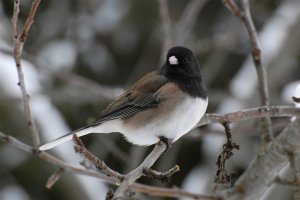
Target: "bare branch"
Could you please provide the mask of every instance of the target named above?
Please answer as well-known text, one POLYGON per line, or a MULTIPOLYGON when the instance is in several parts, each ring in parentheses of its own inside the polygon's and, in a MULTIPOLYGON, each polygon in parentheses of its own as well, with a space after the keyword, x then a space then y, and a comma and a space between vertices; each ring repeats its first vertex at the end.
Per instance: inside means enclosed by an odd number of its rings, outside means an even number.
POLYGON ((51 175, 47 181, 46 186, 47 189, 51 189, 56 182, 58 181, 62 174, 63 174, 64 170, 63 168, 59 168, 55 173, 51 175))
POLYGON ((17 26, 19 11, 20 13, 19 5, 20 7, 20 2, 19 0, 15 0, 14 3, 14 8, 12 20, 13 30, 14 40, 18 38, 18 24, 17 26))
MULTIPOLYGON (((26 41, 28 33, 34 21, 34 17, 36 13, 38 7, 41 1, 42 0, 34 0, 31 7, 30 11, 24 26, 23 29, 23 30, 20 36, 18 37, 20 37, 20 41, 24 43, 26 41)), ((20 0, 15 0, 18 1, 20 0)))
POLYGON ((220 191, 218 195, 221 199, 232 200, 241 200, 239 199, 248 200, 259 199, 260 196, 268 189, 270 185, 274 180, 275 176, 282 168, 288 164, 288 158, 284 152, 287 150, 291 151, 300 149, 300 143, 299 145, 300 135, 300 120, 296 119, 280 133, 278 137, 267 146, 263 154, 258 154, 251 163, 246 171, 241 175, 232 188, 226 190, 220 191))
POLYGON ((178 197, 176 198, 184 197, 193 199, 198 200, 214 200, 214 198, 212 196, 208 195, 200 195, 194 194, 190 192, 184 191, 178 188, 174 187, 172 189, 166 188, 149 186, 135 183, 130 188, 136 191, 138 191, 142 193, 146 193, 149 195, 154 196, 173 197, 178 197))
MULTIPOLYGON (((86 169, 73 166, 55 157, 48 153, 44 152, 37 151, 32 147, 20 141, 13 137, 0 132, 0 141, 9 144, 26 152, 33 154, 37 154, 40 159, 44 160, 53 165, 63 169, 67 172, 77 174, 84 175, 100 179, 110 184, 116 185, 118 179, 101 174, 93 170, 86 169)), ((134 183, 128 187, 137 192, 145 193, 151 196, 177 197, 185 197, 194 199, 205 200, 211 200, 213 197, 206 195, 201 195, 189 192, 175 188, 165 188, 150 186, 138 183, 134 183)))
POLYGON ((121 184, 116 191, 114 195, 114 199, 121 198, 124 194, 130 185, 131 185, 139 178, 143 175, 143 170, 146 168, 151 168, 151 167, 158 159, 161 155, 161 154, 167 150, 167 146, 166 143, 159 141, 155 146, 151 153, 147 156, 140 166, 139 166, 135 169, 125 176, 125 178, 121 184))
POLYGON ((11 136, 5 134, 1 132, 0 133, 0 138, 3 143, 11 144, 12 145, 26 152, 31 153, 35 153, 35 150, 30 146, 22 142, 11 136))
MULTIPOLYGON (((268 81, 265 67, 263 64, 263 59, 261 53, 261 47, 259 41, 257 32, 253 22, 252 17, 250 12, 249 1, 247 0, 240 0, 241 4, 240 11, 237 6, 233 0, 223 0, 224 5, 235 15, 239 17, 244 24, 247 30, 250 40, 252 51, 252 56, 255 66, 258 79, 259 90, 261 102, 262 106, 268 106, 270 105, 268 85, 268 81)), ((268 142, 274 138, 272 131, 272 125, 270 117, 265 117, 261 119, 262 137, 264 143, 268 142)))
POLYGON ((224 114, 206 114, 200 121, 196 126, 202 126, 206 124, 215 123, 219 123, 230 122, 230 123, 244 120, 260 118, 265 117, 294 117, 292 116, 300 117, 300 109, 290 106, 261 106, 263 107, 259 107, 247 109, 230 113, 224 114))
MULTIPOLYGON (((248 31, 252 48, 252 58, 253 58, 256 69, 258 79, 259 91, 262 105, 267 106, 271 105, 270 104, 269 95, 268 82, 266 70, 265 66, 263 65, 263 61, 261 53, 261 49, 256 29, 253 22, 250 11, 249 5, 249 1, 247 0, 240 0, 242 1, 241 6, 244 14, 242 19, 243 19, 245 25, 248 31)), ((264 142, 268 142, 273 139, 274 139, 274 137, 272 133, 272 124, 270 118, 266 117, 267 118, 262 118, 261 122, 262 124, 263 137, 262 137, 264 142)))
POLYGON ((88 150, 86 148, 79 137, 75 134, 73 134, 73 140, 75 144, 74 148, 75 152, 80 154, 82 157, 86 159, 93 164, 102 172, 108 176, 114 177, 120 179, 124 178, 124 175, 121 174, 109 168, 104 161, 103 161, 98 158, 88 150))
POLYGON ((180 169, 178 165, 175 165, 174 167, 169 170, 165 172, 161 172, 154 170, 150 168, 144 168, 143 173, 146 176, 150 178, 156 179, 162 182, 168 182, 170 177, 177 172, 181 170, 180 169))
POLYGON ((242 14, 239 9, 234 0, 223 0, 223 4, 227 7, 229 11, 238 17, 241 18, 243 17, 242 14))
POLYGON ((228 174, 226 168, 226 162, 232 155, 233 157, 233 150, 235 149, 239 150, 239 146, 235 143, 232 142, 232 136, 230 127, 228 122, 224 122, 223 125, 224 126, 227 140, 227 143, 223 145, 223 150, 219 155, 217 159, 217 163, 218 169, 216 173, 215 179, 215 183, 220 183, 229 185, 231 184, 234 177, 234 174, 232 173, 228 174))
POLYGON ((33 142, 35 148, 37 148, 40 144, 39 134, 34 121, 33 118, 30 106, 30 96, 27 90, 24 79, 24 75, 21 64, 21 58, 23 47, 27 37, 29 31, 33 22, 33 19, 40 1, 41 0, 35 0, 32 5, 29 15, 23 29, 22 33, 19 35, 17 27, 18 18, 20 1, 18 0, 14 0, 14 11, 12 20, 13 28, 14 47, 13 54, 17 69, 19 82, 18 84, 20 87, 22 93, 23 99, 24 109, 27 120, 27 123, 31 133, 31 135, 33 142))

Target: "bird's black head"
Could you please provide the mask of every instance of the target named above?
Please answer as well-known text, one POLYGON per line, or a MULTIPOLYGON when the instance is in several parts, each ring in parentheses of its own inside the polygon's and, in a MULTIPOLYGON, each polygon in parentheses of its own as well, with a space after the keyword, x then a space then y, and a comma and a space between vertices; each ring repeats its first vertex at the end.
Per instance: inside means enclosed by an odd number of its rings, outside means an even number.
POLYGON ((165 64, 170 71, 177 71, 191 75, 198 72, 199 74, 199 66, 197 61, 193 53, 190 49, 184 47, 178 46, 177 46, 170 49, 167 54, 166 62, 165 64))
POLYGON ((183 91, 188 93, 193 96, 203 97, 207 98, 205 85, 202 79, 198 63, 196 58, 191 50, 187 48, 178 46, 172 48, 168 50, 166 61, 161 71, 169 80, 176 83, 183 91))

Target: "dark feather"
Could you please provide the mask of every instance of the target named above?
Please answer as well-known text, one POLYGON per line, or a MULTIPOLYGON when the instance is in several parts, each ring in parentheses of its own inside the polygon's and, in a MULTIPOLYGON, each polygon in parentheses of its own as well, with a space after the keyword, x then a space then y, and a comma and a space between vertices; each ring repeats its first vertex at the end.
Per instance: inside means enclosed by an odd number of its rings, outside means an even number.
POLYGON ((165 65, 159 70, 163 73, 170 82, 176 83, 181 90, 190 95, 194 97, 199 97, 205 99, 207 98, 207 91, 203 80, 200 71, 198 62, 192 51, 184 47, 177 46, 172 48, 168 51, 167 58, 165 65), (168 60, 170 56, 175 56, 178 60, 178 65, 171 65, 168 60))
POLYGON ((129 117, 135 114, 140 111, 154 107, 158 106, 161 99, 156 93, 157 90, 167 83, 168 80, 162 75, 156 71, 146 75, 141 79, 134 84, 129 90, 122 95, 116 99, 101 113, 100 118, 91 125, 92 126, 96 125, 105 121, 116 119, 129 117))

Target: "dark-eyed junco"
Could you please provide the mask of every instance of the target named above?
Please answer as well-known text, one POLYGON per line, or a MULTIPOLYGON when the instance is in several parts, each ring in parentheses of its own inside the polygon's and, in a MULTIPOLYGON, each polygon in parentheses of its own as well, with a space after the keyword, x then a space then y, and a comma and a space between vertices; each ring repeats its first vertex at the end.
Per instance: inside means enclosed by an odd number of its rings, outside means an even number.
POLYGON ((64 142, 72 139, 72 134, 76 134, 78 137, 91 133, 106 133, 117 132, 122 133, 127 140, 132 143, 138 145, 151 145, 157 142, 162 138, 168 139, 169 141, 174 142, 192 129, 203 116, 207 107, 208 101, 206 88, 200 72, 198 63, 192 51, 184 47, 177 46, 172 48, 168 51, 166 61, 162 68, 156 71, 147 74, 130 87, 131 88, 112 102, 101 114, 99 119, 92 124, 74 131, 40 147, 40 150, 46 150, 54 147, 64 142))

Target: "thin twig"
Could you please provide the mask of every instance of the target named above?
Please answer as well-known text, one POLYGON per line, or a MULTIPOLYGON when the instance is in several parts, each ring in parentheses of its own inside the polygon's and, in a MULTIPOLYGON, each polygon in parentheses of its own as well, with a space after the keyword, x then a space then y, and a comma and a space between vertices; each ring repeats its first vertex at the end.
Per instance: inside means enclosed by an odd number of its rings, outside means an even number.
POLYGON ((130 185, 131 185, 139 178, 143 175, 143 172, 144 168, 151 168, 151 167, 162 154, 162 153, 166 151, 167 147, 166 143, 159 141, 155 146, 151 153, 147 156, 140 166, 139 166, 135 169, 125 176, 125 178, 121 184, 116 191, 114 195, 114 199, 117 199, 123 197, 123 196, 130 185))
POLYGON ((129 188, 142 193, 150 194, 152 196, 172 197, 180 198, 184 197, 189 198, 196 200, 215 200, 212 196, 208 195, 197 195, 190 192, 185 191, 175 187, 171 189, 172 188, 166 188, 149 186, 136 183, 129 188))
MULTIPOLYGON (((252 49, 252 56, 256 69, 258 79, 259 91, 261 100, 261 104, 265 106, 269 106, 270 105, 268 84, 268 80, 267 76, 266 69, 263 63, 263 59, 261 53, 261 47, 259 41, 257 32, 252 19, 251 12, 250 14, 249 1, 247 0, 242 0, 241 7, 244 13, 243 18, 242 18, 246 27, 248 31, 251 43, 252 49)), ((269 142, 269 141, 274 139, 274 137, 272 133, 272 123, 270 118, 266 117, 261 119, 262 130, 263 132, 262 138, 264 142, 269 142)))
MULTIPOLYGON (((20 36, 18 37, 20 37, 20 41, 24 43, 25 43, 26 39, 27 39, 28 33, 34 21, 34 17, 36 13, 38 7, 41 1, 42 0, 34 0, 31 7, 30 11, 24 26, 23 29, 23 30, 20 36)), ((18 1, 20 0, 15 0, 18 1)))
POLYGON ((229 11, 238 17, 241 18, 243 17, 241 12, 238 7, 234 1, 235 0, 223 0, 223 4, 227 7, 229 11))
POLYGON ((178 165, 175 165, 174 167, 169 170, 165 172, 161 172, 154 170, 150 168, 144 168, 143 170, 143 174, 148 177, 159 180, 160 181, 163 183, 166 182, 168 182, 171 176, 177 172, 181 170, 180 169, 178 165))
POLYGON ((64 172, 64 169, 63 168, 59 168, 55 173, 50 176, 46 183, 46 187, 47 189, 51 189, 53 186, 59 179, 64 172))
MULTIPOLYGON (((255 27, 253 21, 250 11, 249 2, 248 0, 240 0, 241 9, 240 10, 233 0, 223 0, 224 5, 235 15, 241 19, 245 26, 247 30, 250 40, 252 52, 252 56, 255 66, 258 79, 259 92, 262 106, 269 106, 270 104, 269 95, 268 82, 266 70, 263 64, 263 59, 261 53, 261 47, 259 41, 257 32, 255 27)), ((262 137, 264 144, 274 139, 272 132, 272 125, 270 117, 266 117, 261 119, 262 137)))
POLYGON ((11 136, 5 134, 1 132, 0 133, 0 141, 4 143, 10 144, 26 152, 31 153, 35 153, 36 151, 30 146, 22 142, 11 136))
POLYGON ((34 146, 36 149, 40 144, 39 133, 34 122, 30 106, 30 96, 27 90, 24 79, 24 75, 21 64, 21 57, 24 45, 29 31, 33 22, 33 19, 35 15, 37 9, 40 2, 40 0, 35 0, 33 3, 27 19, 22 32, 20 35, 18 32, 18 27, 17 27, 20 2, 19 0, 14 0, 14 11, 12 19, 13 32, 14 44, 13 56, 16 64, 18 75, 19 81, 18 86, 19 84, 22 94, 23 98, 24 110, 27 120, 27 123, 30 130, 34 146))
POLYGON ((217 159, 217 163, 218 169, 216 173, 215 179, 215 183, 218 183, 230 185, 235 175, 232 173, 228 174, 226 168, 226 162, 232 155, 233 157, 233 150, 235 149, 239 150, 239 146, 237 144, 232 142, 232 136, 230 127, 228 122, 224 122, 223 125, 224 126, 227 140, 227 143, 223 145, 223 150, 219 155, 217 159))
POLYGON ((114 177, 120 179, 124 178, 124 175, 121 174, 109 168, 104 161, 103 161, 98 158, 88 150, 86 148, 79 137, 75 134, 73 134, 73 141, 75 144, 74 148, 75 152, 80 154, 82 157, 86 159, 91 163, 95 165, 97 169, 98 169, 102 172, 108 176, 114 177))
POLYGON ((14 39, 17 39, 18 37, 18 28, 17 23, 18 21, 18 17, 20 10, 19 8, 20 2, 19 0, 15 0, 14 3, 14 8, 12 20, 13 30, 14 39))

